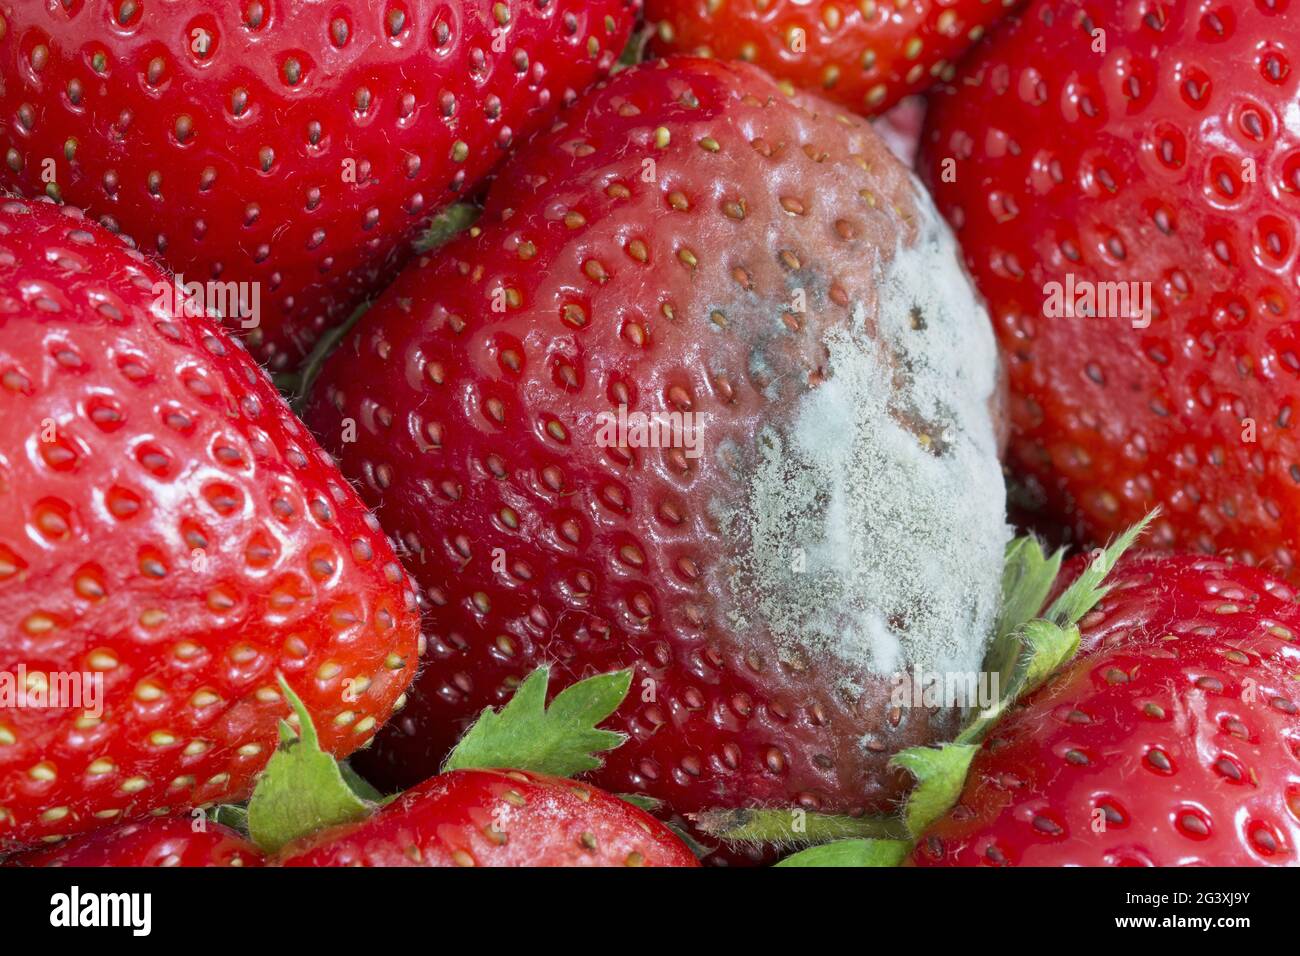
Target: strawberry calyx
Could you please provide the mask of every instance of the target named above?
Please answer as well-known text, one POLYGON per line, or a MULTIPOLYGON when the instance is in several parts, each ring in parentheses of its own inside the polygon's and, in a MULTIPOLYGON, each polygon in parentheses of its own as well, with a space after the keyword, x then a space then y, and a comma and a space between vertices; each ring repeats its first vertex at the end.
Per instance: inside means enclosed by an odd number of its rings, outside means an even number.
POLYGON ((1079 576, 1043 611, 1064 560, 1063 549, 1048 555, 1035 537, 1016 538, 1007 547, 1003 573, 1001 609, 983 668, 998 675, 999 699, 974 714, 954 740, 937 746, 911 747, 896 754, 890 764, 909 771, 917 781, 896 818, 864 818, 855 820, 857 839, 825 841, 817 836, 834 832, 836 825, 809 813, 800 822, 802 828, 792 833, 792 821, 799 812, 786 809, 751 814, 744 827, 722 828, 715 835, 756 842, 788 844, 793 834, 810 846, 781 862, 786 866, 899 866, 921 834, 956 804, 963 790, 970 765, 990 731, 1020 700, 1039 688, 1075 658, 1081 639, 1078 622, 1110 591, 1104 581, 1119 560, 1160 512, 1157 508, 1104 549, 1099 549, 1079 576))
MULTIPOLYGON (((547 706, 548 668, 539 667, 522 682, 511 699, 498 710, 486 708, 449 756, 442 770, 511 768, 565 778, 600 767, 600 755, 623 744, 625 735, 597 727, 621 705, 632 683, 631 669, 587 678, 561 691, 547 706)), ((317 732, 302 701, 280 675, 279 685, 296 718, 297 732, 288 720, 280 721, 280 744, 257 782, 246 809, 224 805, 213 810, 213 818, 247 832, 252 841, 269 854, 327 827, 360 821, 396 797, 384 797, 346 764, 320 748, 317 732)))

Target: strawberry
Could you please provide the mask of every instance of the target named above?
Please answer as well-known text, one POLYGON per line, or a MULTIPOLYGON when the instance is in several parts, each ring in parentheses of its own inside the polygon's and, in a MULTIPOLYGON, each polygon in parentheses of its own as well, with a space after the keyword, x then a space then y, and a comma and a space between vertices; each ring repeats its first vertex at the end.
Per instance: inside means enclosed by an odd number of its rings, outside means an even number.
POLYGON ((58 4, 10 3, 0 15, 0 140, 2 182, 29 195, 44 193, 84 206, 109 228, 133 234, 144 251, 161 255, 190 282, 230 282, 226 320, 245 333, 256 357, 277 370, 296 362, 322 333, 383 284, 410 253, 409 240, 429 213, 475 186, 515 143, 548 124, 559 108, 614 63, 631 30, 636 0, 525 0, 428 5, 401 0, 369 0, 326 10, 310 0, 193 0, 181 4, 132 0, 80 0, 58 4))
POLYGON ((410 681, 417 663, 419 623, 409 583, 376 522, 247 354, 179 293, 161 268, 71 208, 8 199, 0 208, 0 590, 0 851, 167 807, 193 806, 243 795, 275 746, 276 718, 286 710, 272 675, 278 669, 291 677, 322 727, 328 749, 344 755, 369 740, 410 681))
POLYGON ((7 861, 6 865, 37 867, 243 867, 263 865, 263 854, 258 848, 235 831, 219 824, 185 817, 164 817, 134 822, 89 834, 68 844, 31 852, 7 861))
POLYGON ((755 63, 795 86, 815 91, 865 116, 882 113, 907 94, 923 91, 941 77, 950 80, 960 56, 1019 0, 911 0, 907 3, 872 0, 816 3, 797 0, 646 0, 646 19, 658 26, 652 47, 659 52, 738 59, 755 63))
POLYGON ((1300 443, 1291 417, 1300 371, 1295 221, 1300 210, 1300 131, 1289 118, 1299 92, 1284 39, 1300 30, 1300 9, 1270 0, 1233 6, 1040 0, 997 29, 964 64, 958 79, 932 96, 921 161, 937 203, 954 226, 977 284, 989 302, 1013 389, 1011 459, 1042 514, 1067 523, 1082 542, 1105 538, 1159 502, 1165 511, 1152 535, 1160 547, 1231 554, 1294 579, 1300 532, 1300 443))
POLYGON ((631 737, 592 779, 610 790, 652 795, 679 812, 762 803, 847 813, 888 804, 907 778, 884 768, 891 753, 952 728, 955 713, 892 707, 891 680, 905 667, 977 670, 995 611, 1006 530, 995 434, 995 371, 985 319, 922 190, 865 123, 816 98, 789 98, 757 67, 706 60, 667 60, 621 72, 521 151, 497 180, 477 227, 403 273, 326 364, 307 410, 308 421, 369 495, 419 581, 431 632, 429 658, 408 708, 358 766, 384 786, 408 785, 436 770, 459 728, 483 707, 501 702, 538 662, 551 662, 561 685, 593 672, 634 666, 638 684, 614 723, 631 737), (650 415, 676 435, 649 436, 650 415))
POLYGON ((1300 664, 1300 616, 1295 593, 1281 581, 1255 569, 1206 558, 1138 556, 1124 561, 1111 579, 1111 592, 1082 622, 1084 654, 993 729, 973 762, 959 803, 923 836, 912 858, 915 865, 1257 866, 1298 864, 1300 850, 1300 719, 1295 680, 1300 664))
POLYGON ((279 864, 291 867, 351 866, 518 866, 541 867, 601 866, 691 867, 700 865, 683 842, 660 822, 626 801, 590 786, 550 776, 511 770, 457 770, 434 778, 410 790, 362 822, 329 829, 285 851, 279 864))

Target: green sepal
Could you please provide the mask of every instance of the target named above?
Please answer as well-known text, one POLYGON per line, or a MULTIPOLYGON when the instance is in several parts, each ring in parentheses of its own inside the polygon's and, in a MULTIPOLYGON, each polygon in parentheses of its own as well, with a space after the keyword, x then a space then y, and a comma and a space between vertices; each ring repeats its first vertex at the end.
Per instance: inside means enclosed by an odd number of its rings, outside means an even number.
POLYGON ((1002 580, 1002 597, 994 635, 994 646, 1027 622, 1039 616, 1060 570, 1065 554, 1064 550, 1058 550, 1049 556, 1044 551, 1039 541, 1030 535, 1012 540, 1006 547, 1002 580))
POLYGON ((289 843, 323 828, 364 819, 373 810, 374 804, 355 793, 334 757, 320 748, 318 736, 306 707, 281 675, 277 675, 281 691, 299 719, 300 731, 296 734, 287 721, 280 721, 279 728, 280 744, 259 779, 248 805, 247 819, 250 838, 267 853, 275 853, 289 843))
POLYGON ((1095 553, 1093 559, 1066 591, 1062 593, 1043 616, 1047 619, 1063 627, 1076 624, 1108 593, 1109 587, 1102 583, 1120 558, 1161 512, 1157 506, 1139 522, 1128 529, 1108 547, 1095 553))
POLYGON ((857 839, 840 841, 807 848, 784 859, 774 865, 778 867, 897 867, 906 859, 913 845, 905 840, 857 839))
POLYGON ((915 777, 917 782, 910 794, 904 807, 903 818, 908 832, 914 839, 955 805, 961 794, 970 765, 979 747, 973 744, 950 743, 935 747, 912 747, 899 752, 891 761, 891 765, 905 769, 915 777))
POLYGON ((630 689, 633 673, 630 669, 585 679, 563 690, 546 706, 549 669, 539 666, 520 685, 511 699, 498 712, 487 707, 446 760, 444 771, 472 768, 509 768, 566 777, 601 767, 600 753, 619 747, 625 740, 624 734, 598 729, 597 725, 618 710, 630 689))

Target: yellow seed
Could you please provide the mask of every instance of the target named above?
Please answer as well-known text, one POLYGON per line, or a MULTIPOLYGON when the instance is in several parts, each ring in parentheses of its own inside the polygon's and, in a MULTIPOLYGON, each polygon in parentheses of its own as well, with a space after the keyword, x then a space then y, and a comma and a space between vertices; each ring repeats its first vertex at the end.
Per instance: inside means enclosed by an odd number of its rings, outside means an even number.
POLYGON ((161 625, 167 618, 167 614, 160 609, 152 608, 142 612, 139 617, 139 623, 144 627, 148 629, 152 629, 161 625))
POLYGON ((54 629, 55 621, 51 616, 42 612, 38 612, 28 616, 23 623, 23 628, 29 635, 36 636, 44 635, 54 629))

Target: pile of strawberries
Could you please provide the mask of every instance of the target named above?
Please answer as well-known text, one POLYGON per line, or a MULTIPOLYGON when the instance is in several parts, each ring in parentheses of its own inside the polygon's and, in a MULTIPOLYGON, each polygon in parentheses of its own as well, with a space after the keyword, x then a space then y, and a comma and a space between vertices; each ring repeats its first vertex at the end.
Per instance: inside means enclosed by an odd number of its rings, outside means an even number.
POLYGON ((1300 865, 1300 420, 1300 131, 1299 14, 1287 3, 1036 0, 476 0, 431 4, 394 0, 63 0, 0 9, 0 865, 93 866, 1300 865), (976 698, 929 693, 955 676, 988 688, 976 698))

